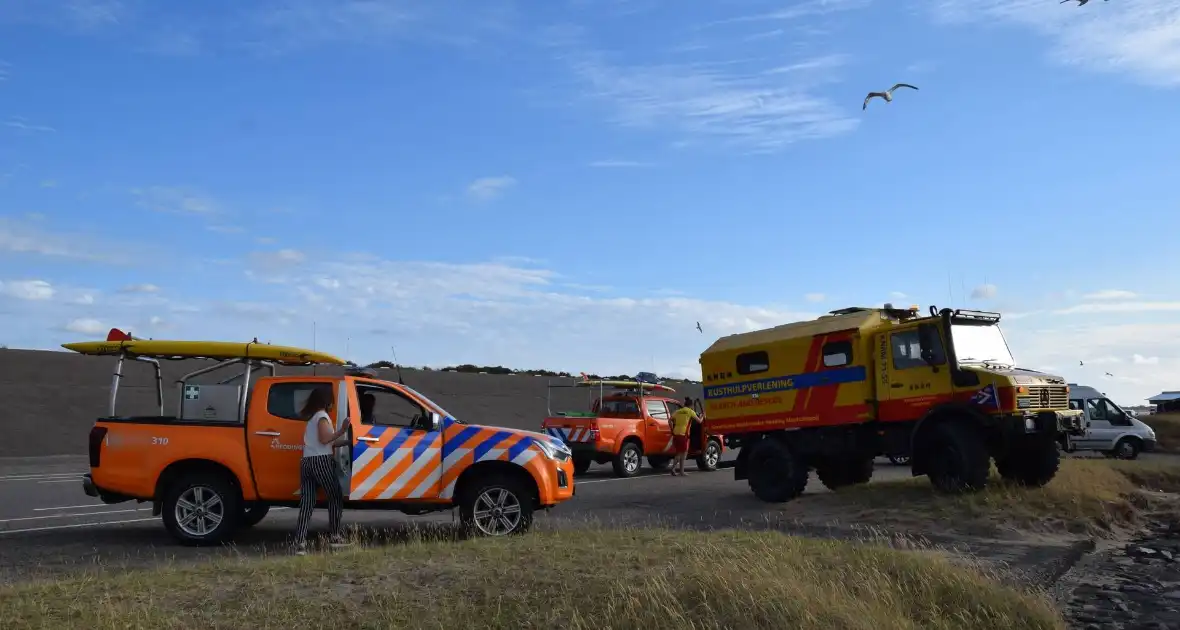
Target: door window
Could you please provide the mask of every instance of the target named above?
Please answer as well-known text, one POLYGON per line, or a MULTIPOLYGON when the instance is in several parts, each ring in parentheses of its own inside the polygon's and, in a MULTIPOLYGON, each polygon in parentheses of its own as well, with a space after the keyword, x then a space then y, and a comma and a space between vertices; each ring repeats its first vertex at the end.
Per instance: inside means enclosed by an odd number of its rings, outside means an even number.
POLYGON ((1091 418, 1105 421, 1117 426, 1131 426, 1131 422, 1123 412, 1107 399, 1091 399, 1087 401, 1090 412, 1091 418))
POLYGON ((305 420, 301 413, 312 391, 316 389, 326 389, 330 399, 334 401, 335 397, 332 392, 333 388, 332 383, 318 382, 281 382, 272 384, 267 395, 267 413, 274 417, 292 420, 305 420))
POLYGON ((367 385, 357 387, 362 424, 370 425, 399 427, 423 430, 433 430, 433 417, 420 404, 394 389, 367 385))
POLYGON ((668 411, 663 401, 655 400, 647 400, 645 403, 645 407, 649 416, 654 419, 663 420, 668 420, 669 416, 668 411))
POLYGON ((924 349, 928 350, 934 365, 942 365, 946 362, 945 353, 941 338, 936 327, 929 324, 922 324, 921 329, 917 328, 891 333, 891 343, 893 350, 893 367, 898 370, 932 366, 922 356, 923 347, 922 342, 924 336, 929 346, 924 349))

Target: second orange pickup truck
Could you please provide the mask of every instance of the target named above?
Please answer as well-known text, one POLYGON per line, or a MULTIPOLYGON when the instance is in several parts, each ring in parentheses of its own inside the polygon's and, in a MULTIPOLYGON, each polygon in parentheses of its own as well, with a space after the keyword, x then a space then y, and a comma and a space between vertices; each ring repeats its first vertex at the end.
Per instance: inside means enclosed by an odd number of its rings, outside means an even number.
MULTIPOLYGON (((549 385, 550 391, 554 388, 571 387, 597 388, 599 395, 591 401, 586 412, 549 412, 541 428, 554 438, 562 440, 573 452, 574 470, 578 475, 587 472, 592 464, 611 464, 617 477, 632 477, 638 474, 644 455, 653 469, 664 470, 674 457, 670 419, 672 414, 683 406, 682 401, 656 394, 675 392, 668 386, 638 381, 613 381, 585 380, 572 385, 549 385)), ((718 469, 724 448, 722 435, 707 435, 701 422, 694 422, 690 430, 689 457, 695 457, 699 470, 712 471, 718 469)), ((703 412, 699 403, 694 406, 699 415, 703 412)))
POLYGON ((336 449, 346 509, 393 509, 415 515, 458 507, 462 524, 479 535, 497 536, 528 531, 535 511, 550 508, 574 496, 572 452, 562 443, 542 433, 468 424, 410 387, 356 372, 334 375, 275 376, 275 365, 344 364, 339 358, 298 348, 251 343, 167 341, 121 338, 114 329, 108 341, 64 344, 66 348, 86 354, 117 356, 108 415, 97 419, 89 438, 90 473, 83 477, 84 492, 107 503, 149 500, 169 531, 182 544, 199 545, 227 542, 240 528, 253 526, 264 518, 271 506, 298 506, 299 471, 305 422, 296 412, 313 389, 329 389, 337 402, 329 414, 336 427, 349 426, 350 444, 336 449), (176 414, 165 415, 162 385, 158 391, 159 416, 133 417, 115 415, 115 402, 125 359, 153 363, 160 384, 159 362, 153 357, 218 359, 222 362, 187 375, 177 384, 180 396, 176 414), (194 377, 228 365, 244 368, 237 377, 214 384, 195 384, 194 377), (256 368, 268 368, 270 373, 247 386, 256 368), (371 395, 376 403, 362 414, 360 400, 371 395))

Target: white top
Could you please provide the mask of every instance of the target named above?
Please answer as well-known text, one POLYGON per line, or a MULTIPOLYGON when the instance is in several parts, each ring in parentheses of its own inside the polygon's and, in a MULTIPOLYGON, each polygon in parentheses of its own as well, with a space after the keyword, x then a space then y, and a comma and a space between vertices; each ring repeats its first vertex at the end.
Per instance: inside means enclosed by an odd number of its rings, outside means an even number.
POLYGON ((329 416, 322 410, 315 413, 306 423, 304 438, 303 457, 310 457, 322 455, 333 455, 333 448, 331 444, 324 444, 320 442, 318 430, 318 426, 321 420, 327 420, 331 424, 329 416))

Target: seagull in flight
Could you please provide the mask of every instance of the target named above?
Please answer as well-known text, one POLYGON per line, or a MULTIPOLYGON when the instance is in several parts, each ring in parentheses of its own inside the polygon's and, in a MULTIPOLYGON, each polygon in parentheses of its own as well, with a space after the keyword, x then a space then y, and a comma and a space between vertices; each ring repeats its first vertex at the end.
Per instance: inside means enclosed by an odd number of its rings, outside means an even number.
POLYGON ((696 322, 696 328, 697 328, 699 332, 703 333, 703 331, 699 322, 700 321, 696 322))
MULTIPOLYGON (((1091 0, 1077 0, 1079 4, 1078 5, 1078 6, 1082 6, 1091 0)), ((1071 1, 1072 0, 1061 0, 1062 1, 1059 3, 1063 3, 1071 1)))
POLYGON ((892 92, 900 87, 905 87, 917 90, 919 89, 915 86, 903 83, 898 83, 888 90, 881 92, 870 92, 866 97, 861 111, 867 109, 867 105, 870 100, 875 97, 883 98, 887 102, 892 102, 892 92))
POLYGON ((1112 376, 1114 375, 1109 372, 1105 372, 1105 375, 1109 377, 1114 377, 1112 376))

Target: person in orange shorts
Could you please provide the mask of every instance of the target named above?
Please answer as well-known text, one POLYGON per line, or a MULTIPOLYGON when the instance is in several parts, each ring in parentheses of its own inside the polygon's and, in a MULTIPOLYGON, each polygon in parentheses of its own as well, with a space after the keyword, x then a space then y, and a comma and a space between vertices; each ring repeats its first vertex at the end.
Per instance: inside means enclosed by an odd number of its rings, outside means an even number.
POLYGON ((689 434, 692 421, 700 421, 692 406, 692 400, 689 396, 684 399, 684 406, 673 413, 671 419, 673 440, 674 460, 670 474, 683 476, 686 474, 684 468, 690 441, 689 434))

